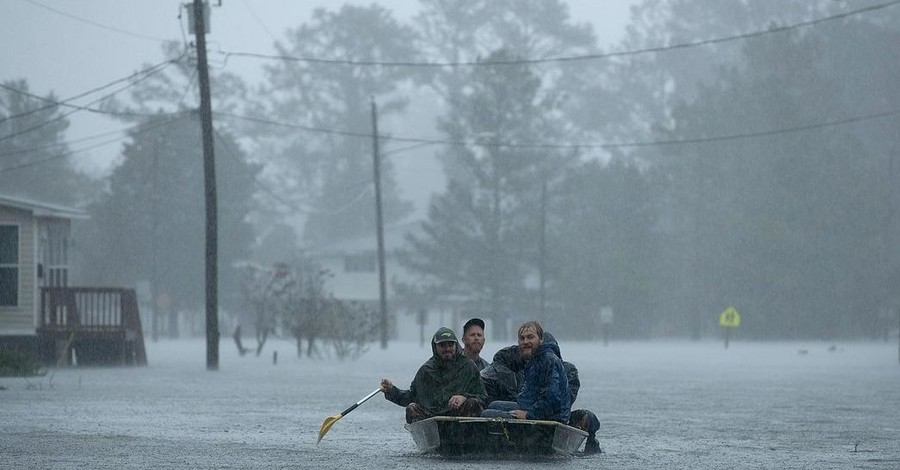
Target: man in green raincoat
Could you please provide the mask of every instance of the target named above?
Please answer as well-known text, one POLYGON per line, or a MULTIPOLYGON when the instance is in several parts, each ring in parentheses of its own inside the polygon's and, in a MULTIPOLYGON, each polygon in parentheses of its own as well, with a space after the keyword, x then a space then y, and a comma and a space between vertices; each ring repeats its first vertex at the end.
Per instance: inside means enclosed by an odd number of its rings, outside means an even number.
POLYGON ((408 390, 402 390, 393 385, 391 381, 385 378, 381 379, 380 388, 386 399, 406 408, 406 422, 410 423, 434 416, 480 416, 487 396, 479 371, 472 360, 462 354, 456 335, 449 328, 441 327, 435 333, 431 342, 433 355, 418 370, 408 390))

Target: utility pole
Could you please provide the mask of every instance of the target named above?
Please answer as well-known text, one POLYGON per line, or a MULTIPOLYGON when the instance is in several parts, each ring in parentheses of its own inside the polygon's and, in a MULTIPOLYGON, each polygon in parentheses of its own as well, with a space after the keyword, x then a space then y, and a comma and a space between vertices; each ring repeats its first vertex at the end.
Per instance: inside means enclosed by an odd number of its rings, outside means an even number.
POLYGON ((218 344, 219 343, 217 293, 217 206, 213 140, 213 133, 210 92, 205 39, 206 29, 203 0, 193 0, 194 23, 198 60, 198 72, 200 91, 200 112, 203 148, 205 200, 206 206, 206 248, 205 253, 206 271, 206 328, 207 350, 207 370, 218 370, 219 357, 218 344))
MULTIPOLYGON (((894 188, 896 181, 895 173, 896 169, 895 160, 898 151, 896 147, 890 152, 888 174, 888 218, 887 227, 885 230, 885 246, 893 246, 892 240, 897 232, 895 228, 896 212, 897 209, 895 199, 896 197, 894 188)), ((900 362, 900 307, 892 306, 897 310, 898 318, 898 362, 900 362)), ((896 271, 897 261, 894 261, 890 267, 892 272, 896 271)), ((898 260, 896 256, 889 256, 888 259, 898 260)))
POLYGON ((550 320, 546 316, 546 241, 547 219, 547 178, 546 171, 543 171, 541 177, 540 227, 539 266, 539 275, 540 315, 541 321, 546 321, 550 320))
POLYGON ((381 325, 381 348, 386 350, 388 343, 388 320, 386 290, 384 241, 381 191, 380 160, 376 105, 373 97, 371 103, 371 110, 373 134, 373 157, 376 215, 377 246, 379 277, 379 290, 381 325))
POLYGON ((161 143, 158 141, 159 137, 154 137, 154 150, 152 164, 152 172, 151 179, 152 183, 151 212, 151 250, 152 254, 151 269, 151 281, 150 290, 152 318, 151 322, 152 338, 153 342, 158 341, 159 331, 159 315, 160 317, 159 294, 160 296, 158 269, 158 239, 159 233, 158 229, 160 200, 159 195, 158 172, 159 148, 161 143))

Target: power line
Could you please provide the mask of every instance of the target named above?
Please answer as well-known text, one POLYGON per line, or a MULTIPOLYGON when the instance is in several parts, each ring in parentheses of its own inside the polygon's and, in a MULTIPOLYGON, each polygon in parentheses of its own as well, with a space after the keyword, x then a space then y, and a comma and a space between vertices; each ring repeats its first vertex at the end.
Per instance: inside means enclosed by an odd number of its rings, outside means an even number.
POLYGON ((399 148, 385 151, 382 152, 382 155, 385 156, 402 153, 420 148, 429 146, 433 145, 437 145, 436 143, 428 142, 422 142, 399 148))
POLYGON ((33 152, 38 152, 51 150, 67 146, 76 143, 90 141, 112 135, 120 135, 115 141, 121 140, 125 137, 120 136, 122 133, 131 128, 131 125, 129 127, 94 135, 84 137, 59 143, 53 143, 41 146, 23 149, 16 149, 5 152, 0 152, 0 158, 8 156, 25 154, 33 152))
MULTIPOLYGON (((111 135, 122 134, 136 126, 132 125, 120 129, 86 136, 77 139, 35 147, 20 149, 16 149, 0 153, 0 158, 11 156, 43 151, 66 146, 76 143, 91 141, 111 135)), ((155 118, 142 124, 153 124, 161 116, 167 118, 177 119, 180 115, 193 113, 196 110, 185 110, 167 114, 146 114, 130 113, 131 115, 155 118)), ((100 147, 123 140, 130 136, 125 135, 121 135, 113 139, 106 140, 94 145, 69 152, 69 155, 77 154, 87 150, 100 147)), ((143 133, 143 131, 139 131, 137 134, 143 133)))
MULTIPOLYGON (((308 214, 312 212, 312 209, 304 208, 300 207, 291 201, 286 200, 268 185, 259 179, 259 173, 253 179, 255 186, 264 192, 277 202, 296 213, 308 214)), ((230 139, 226 139, 218 130, 214 130, 218 142, 222 144, 226 154, 240 164, 240 159, 238 155, 239 150, 234 147, 230 139)))
POLYGON ((161 42, 165 42, 168 40, 165 39, 149 36, 106 25, 90 20, 76 16, 49 6, 34 0, 20 0, 68 18, 103 29, 125 35, 141 39, 146 39, 161 42))
MULTIPOLYGON (((65 99, 59 101, 50 99, 12 87, 0 82, 0 87, 14 93, 33 98, 48 103, 46 106, 33 109, 19 114, 7 116, 0 119, 0 124, 9 120, 25 117, 48 109, 60 106, 81 110, 104 113, 111 113, 91 108, 70 104, 70 102, 95 93, 117 84, 135 79, 143 75, 153 74, 167 67, 184 59, 186 52, 181 55, 181 56, 158 63, 122 78, 117 79, 103 85, 99 86, 65 99)), ((129 86, 136 85, 136 81, 129 86)))
MULTIPOLYGON (((560 143, 518 142, 507 142, 476 140, 433 139, 387 135, 379 135, 379 139, 390 141, 414 143, 413 147, 430 145, 496 147, 524 149, 608 149, 691 144, 737 140, 808 131, 818 129, 833 127, 891 117, 900 114, 900 109, 803 125, 767 130, 707 137, 662 140, 608 143, 598 143, 594 142, 566 144, 560 143)), ((310 132, 331 134, 370 139, 374 136, 370 133, 322 128, 230 113, 218 112, 217 115, 259 123, 298 129, 310 132)))
MULTIPOLYGON (((125 90, 134 86, 175 62, 170 60, 163 63, 165 65, 161 67, 152 67, 150 71, 135 79, 126 86, 105 95, 88 103, 88 106, 80 106, 62 102, 55 102, 59 105, 74 109, 67 113, 62 113, 58 116, 52 119, 47 120, 25 129, 0 137, 0 142, 41 129, 53 123, 61 121, 78 111, 89 111, 101 114, 114 115, 132 115, 135 113, 126 113, 98 110, 89 106, 98 103, 125 90)), ((52 102, 54 101, 3 85, 2 87, 8 90, 39 99, 46 102, 52 102)), ((95 91, 104 88, 102 87, 93 90, 95 91)), ((137 74, 133 74, 130 78, 137 74)))
MULTIPOLYGON (((334 208, 310 207, 306 204, 307 207, 301 207, 296 203, 286 200, 267 184, 259 179, 258 174, 254 179, 254 184, 260 189, 271 197, 277 202, 289 209, 294 213, 308 215, 316 214, 327 215, 333 215, 345 212, 359 202, 363 197, 372 192, 371 184, 373 180, 369 179, 349 185, 350 188, 364 185, 363 189, 354 196, 347 202, 338 207, 334 208)), ((226 154, 236 161, 239 161, 236 150, 228 139, 224 139, 218 131, 215 131, 218 138, 218 142, 224 143, 226 154)))
MULTIPOLYGON (((342 63, 360 65, 415 65, 432 66, 505 64, 594 59, 691 47, 752 37, 795 29, 844 18, 885 8, 898 4, 900 0, 896 0, 826 17, 781 27, 739 35, 712 39, 684 44, 638 50, 558 58, 538 59, 528 59, 493 62, 445 62, 441 63, 367 62, 331 60, 323 59, 307 59, 315 62, 342 63)), ((414 143, 413 147, 432 145, 461 145, 500 146, 518 148, 621 148, 728 140, 804 130, 884 117, 895 113, 890 111, 885 113, 786 129, 704 138, 664 141, 613 143, 558 144, 463 141, 386 136, 380 136, 388 140, 414 143)), ((51 104, 45 107, 0 119, 0 123, 58 105, 69 107, 75 109, 110 115, 142 115, 137 113, 120 113, 100 110, 86 106, 73 105, 66 102, 100 91, 122 81, 131 80, 142 74, 151 74, 185 58, 186 52, 182 56, 154 65, 145 70, 77 95, 61 102, 54 101, 0 84, 5 89, 36 98, 51 104)), ((302 129, 307 131, 363 138, 371 138, 371 134, 334 129, 327 129, 224 113, 217 113, 241 119, 302 129)), ((0 137, 0 141, 43 127, 54 120, 9 136, 0 137)), ((136 80, 128 86, 136 86, 136 80)), ((67 114, 56 119, 63 119, 67 114)))
MULTIPOLYGON (((900 109, 810 124, 778 129, 708 137, 662 140, 639 142, 559 144, 553 143, 517 143, 415 138, 380 135, 379 139, 416 143, 390 152, 397 153, 428 145, 503 147, 527 149, 604 149, 680 145, 719 142, 766 137, 840 126, 892 117, 900 115, 900 109)), ((371 139, 371 134, 319 128, 227 113, 216 113, 224 116, 267 124, 299 129, 311 132, 322 132, 371 139)), ((122 140, 127 137, 118 137, 80 149, 44 159, 0 169, 0 174, 56 160, 122 140)), ((303 209, 277 196, 271 188, 257 181, 257 185, 280 203, 300 213, 312 213, 314 209, 303 209)), ((145 127, 133 135, 137 135, 154 129, 157 122, 161 125, 174 120, 183 114, 193 112, 193 109, 174 113, 156 122, 150 121, 150 127, 145 127)), ((0 154, 0 158, 28 151, 14 151, 0 154)), ((355 197, 353 203, 370 189, 365 189, 355 197)), ((44 148, 40 147, 28 150, 33 152, 44 148)), ((346 208, 338 208, 333 212, 341 212, 346 208)), ((106 134, 84 138, 93 139, 106 134)))
MULTIPOLYGON (((587 142, 567 144, 559 143, 521 142, 507 142, 472 140, 461 140, 409 137, 390 135, 379 135, 380 140, 411 143, 411 145, 392 150, 386 151, 385 155, 405 152, 423 147, 436 145, 466 147, 474 146, 487 147, 500 147, 524 149, 608 149, 679 145, 717 142, 757 138, 840 126, 881 119, 900 115, 899 109, 777 129, 704 137, 677 139, 607 143, 587 142)), ((350 131, 317 127, 225 112, 215 112, 216 115, 263 124, 298 129, 303 131, 369 139, 373 137, 371 133, 350 131)), ((0 157, 41 150, 54 145, 1 153, 0 157)), ((193 110, 173 112, 171 116, 194 112, 193 110)), ((86 137, 80 140, 88 140, 100 137, 109 133, 86 137)), ((136 116, 158 116, 158 114, 147 114, 129 113, 136 116)), ((96 112, 110 114, 123 114, 93 109, 96 112)), ((92 148, 125 138, 120 138, 90 147, 92 148)), ((278 201, 289 206, 285 201, 278 201)))
POLYGON ((433 61, 429 62, 334 59, 311 57, 302 57, 245 52, 235 52, 221 51, 226 57, 226 61, 230 56, 261 59, 291 61, 335 65, 393 67, 424 67, 428 68, 490 66, 528 65, 548 63, 580 62, 671 51, 742 40, 790 31, 880 10, 900 4, 900 0, 895 0, 886 3, 874 5, 829 16, 778 27, 746 33, 679 44, 605 53, 584 54, 558 57, 479 61, 433 61))
POLYGON ((272 38, 273 42, 277 42, 277 38, 271 31, 268 27, 260 18, 255 11, 247 1, 248 0, 242 0, 242 2, 250 14, 254 19, 259 26, 272 38))
MULTIPOLYGON (((76 150, 66 152, 39 160, 35 160, 4 168, 0 168, 0 174, 22 169, 62 159, 96 148, 120 141, 130 136, 122 136, 104 141, 76 150)), ((183 112, 169 115, 156 121, 151 121, 142 125, 140 129, 133 134, 131 136, 136 136, 155 129, 169 123, 178 120, 183 112)), ((0 156, 8 156, 17 152, 10 152, 0 156)))
POLYGON ((727 135, 698 138, 693 138, 666 140, 642 143, 614 144, 612 146, 627 147, 639 147, 669 145, 676 145, 717 142, 755 138, 795 133, 840 126, 890 117, 900 115, 900 109, 895 109, 890 111, 823 122, 778 129, 727 135))

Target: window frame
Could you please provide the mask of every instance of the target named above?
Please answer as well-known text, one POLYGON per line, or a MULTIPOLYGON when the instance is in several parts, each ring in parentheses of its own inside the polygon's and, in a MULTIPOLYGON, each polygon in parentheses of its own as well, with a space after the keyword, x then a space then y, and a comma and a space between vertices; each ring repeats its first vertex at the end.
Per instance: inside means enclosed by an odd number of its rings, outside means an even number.
POLYGON ((378 262, 377 259, 377 254, 373 251, 368 251, 364 252, 344 255, 344 273, 373 273, 377 271, 378 262))
MULTIPOLYGON (((12 246, 12 251, 13 259, 6 260, 0 259, 0 272, 11 272, 9 278, 14 281, 12 288, 5 292, 6 284, 0 286, 0 308, 14 308, 20 306, 21 272, 21 229, 20 224, 14 223, 0 223, 0 231, 11 228, 14 236, 14 240, 12 246)), ((4 238, 0 237, 0 246, 4 242, 4 238)), ((4 253, 4 249, 0 249, 0 254, 4 253)), ((0 275, 0 280, 4 277, 0 275)))

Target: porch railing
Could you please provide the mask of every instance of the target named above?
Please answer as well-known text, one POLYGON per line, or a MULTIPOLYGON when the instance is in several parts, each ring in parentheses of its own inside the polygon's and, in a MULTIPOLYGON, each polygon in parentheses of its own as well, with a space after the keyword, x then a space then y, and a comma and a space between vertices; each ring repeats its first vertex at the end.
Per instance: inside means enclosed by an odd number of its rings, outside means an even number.
POLYGON ((68 336, 71 345, 73 337, 77 342, 79 337, 88 341, 88 335, 112 334, 121 339, 114 341, 122 344, 114 349, 130 356, 126 362, 132 359, 139 365, 146 364, 143 337, 136 296, 134 289, 93 287, 46 287, 41 289, 41 308, 39 333, 52 337, 68 336))

